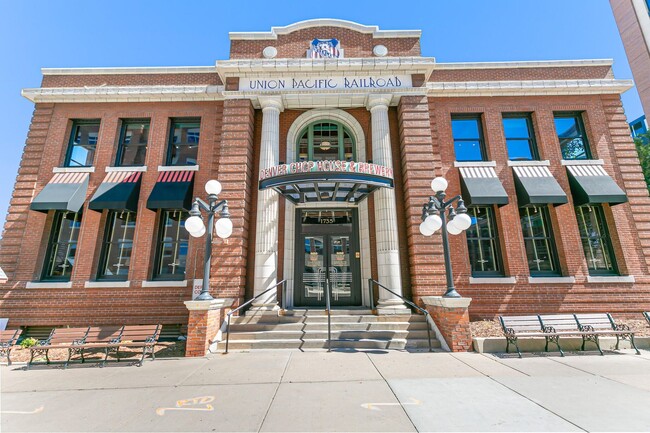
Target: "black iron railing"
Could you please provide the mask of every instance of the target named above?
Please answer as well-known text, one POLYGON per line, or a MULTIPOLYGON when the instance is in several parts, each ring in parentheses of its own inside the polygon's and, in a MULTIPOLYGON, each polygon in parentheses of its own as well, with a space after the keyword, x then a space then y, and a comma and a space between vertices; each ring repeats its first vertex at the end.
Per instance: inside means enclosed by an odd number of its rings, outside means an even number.
POLYGON ((329 279, 326 279, 325 289, 326 295, 326 311, 328 323, 328 352, 331 352, 331 315, 330 292, 330 288, 329 279))
MULTIPOLYGON (((226 345, 225 349, 224 354, 228 353, 230 328, 231 316, 235 313, 241 310, 246 307, 252 303, 257 299, 261 297, 267 293, 275 289, 277 291, 278 286, 282 285, 282 293, 283 304, 286 299, 285 291, 286 293, 286 279, 279 282, 273 286, 244 303, 235 309, 227 313, 226 322, 226 345)), ((286 304, 281 306, 286 309, 286 304)))
POLYGON ((429 351, 432 352, 432 346, 430 330, 430 326, 429 319, 430 315, 428 311, 418 306, 401 295, 391 290, 377 281, 373 279, 368 279, 368 283, 370 288, 371 298, 372 299, 373 288, 373 284, 377 285, 400 299, 413 308, 419 311, 424 314, 426 319, 427 325, 427 331, 428 339, 429 351))

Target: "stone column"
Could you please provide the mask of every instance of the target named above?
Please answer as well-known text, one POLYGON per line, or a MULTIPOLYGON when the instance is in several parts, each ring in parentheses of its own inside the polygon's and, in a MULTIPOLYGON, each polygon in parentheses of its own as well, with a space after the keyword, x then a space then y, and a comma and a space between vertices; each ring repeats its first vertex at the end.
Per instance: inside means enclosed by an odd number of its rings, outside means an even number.
MULTIPOLYGON (((397 219, 395 193, 393 189, 381 188, 374 193, 378 281, 382 284, 398 294, 402 295, 402 286, 399 253, 399 243, 397 229, 397 219)), ((373 95, 369 97, 367 108, 371 111, 372 127, 372 159, 374 163, 388 167, 393 168, 391 144, 389 128, 388 107, 392 95, 373 95)), ((407 309, 401 300, 380 287, 377 309, 380 314, 394 314, 407 313, 407 309)))
MULTIPOLYGON (((279 208, 279 200, 278 193, 271 189, 258 191, 257 208, 255 253, 254 294, 258 295, 277 283, 279 208)), ((262 108, 263 116, 261 139, 259 170, 277 165, 279 161, 279 116, 283 108, 281 98, 277 96, 271 97, 260 97, 259 101, 262 108)), ((253 307, 258 310, 271 310, 277 307, 277 298, 275 290, 253 302, 253 307)))

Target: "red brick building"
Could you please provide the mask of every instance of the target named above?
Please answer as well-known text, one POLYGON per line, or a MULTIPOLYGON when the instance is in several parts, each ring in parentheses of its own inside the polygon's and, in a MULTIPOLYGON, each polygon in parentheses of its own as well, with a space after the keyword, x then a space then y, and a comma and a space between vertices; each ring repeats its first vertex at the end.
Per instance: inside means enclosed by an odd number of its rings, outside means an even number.
POLYGON ((0 245, 0 264, 9 281, 0 287, 2 316, 21 326, 158 323, 189 325, 190 334, 200 327, 210 340, 224 317, 222 312, 286 280, 284 293, 263 296, 252 305, 257 312, 285 308, 324 308, 324 284, 332 288, 332 305, 347 308, 377 306, 378 315, 408 311, 401 299, 382 289, 368 290, 369 278, 418 303, 435 304, 466 318, 465 303, 445 303, 435 299, 446 291, 441 235, 421 235, 422 208, 432 194, 431 179, 441 175, 449 181, 448 196, 462 194, 473 224, 467 231, 450 238, 455 285, 474 319, 521 313, 606 311, 622 315, 650 309, 650 200, 619 97, 633 83, 613 78, 610 60, 473 63, 441 63, 420 54, 420 31, 389 31, 344 21, 327 19, 306 21, 257 33, 231 33, 231 58, 206 67, 165 67, 44 69, 41 88, 23 90, 23 95, 36 104, 0 245), (205 197, 204 186, 209 179, 220 180, 234 227, 231 238, 215 240, 210 283, 212 316, 191 301, 193 280, 202 276, 204 239, 191 238, 183 226, 193 197, 205 197))

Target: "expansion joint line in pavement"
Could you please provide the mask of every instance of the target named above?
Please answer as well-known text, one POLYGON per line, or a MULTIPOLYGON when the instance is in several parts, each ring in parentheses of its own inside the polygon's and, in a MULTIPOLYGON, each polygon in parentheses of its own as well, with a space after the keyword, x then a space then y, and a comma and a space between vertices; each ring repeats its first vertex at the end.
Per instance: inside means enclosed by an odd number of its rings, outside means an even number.
MULTIPOLYGON (((582 369, 576 366, 565 363, 555 359, 549 358, 550 359, 555 362, 567 367, 572 368, 578 371, 597 377, 616 383, 626 385, 626 384, 627 383, 616 380, 616 379, 605 376, 585 370, 582 369)), ((642 358, 634 358, 637 359, 644 359, 642 358)), ((626 356, 628 355, 624 355, 622 356, 626 356)))
POLYGON ((380 376, 384 381, 399 404, 405 415, 413 427, 415 431, 419 431, 417 427, 409 415, 408 411, 406 410, 401 401, 393 389, 388 381, 383 375, 374 362, 368 353, 364 353, 369 360, 380 376))
POLYGON ((283 370, 277 385, 271 398, 267 408, 257 431, 260 432, 263 426, 273 404, 278 392, 279 388, 281 385, 289 365, 292 358, 293 353, 289 351, 289 356, 283 370))
MULTIPOLYGON (((546 411, 574 426, 582 431, 588 431, 583 428, 575 423, 550 409, 512 388, 501 382, 494 377, 487 375, 478 369, 471 365, 465 362, 461 358, 457 357, 452 353, 451 356, 462 363, 498 384, 503 387, 520 396, 536 405, 546 411)), ((520 371, 515 368, 515 370, 530 377, 530 376, 520 371)), ((505 364, 500 363, 500 364, 505 366, 505 364)))

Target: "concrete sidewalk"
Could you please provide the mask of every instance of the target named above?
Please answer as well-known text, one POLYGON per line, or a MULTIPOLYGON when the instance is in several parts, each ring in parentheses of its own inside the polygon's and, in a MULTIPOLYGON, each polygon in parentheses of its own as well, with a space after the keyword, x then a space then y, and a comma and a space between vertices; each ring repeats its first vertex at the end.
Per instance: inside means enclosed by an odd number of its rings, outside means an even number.
POLYGON ((650 352, 642 350, 642 355, 608 353, 603 357, 594 354, 528 355, 523 358, 468 353, 411 353, 392 351, 340 353, 285 351, 249 352, 195 359, 162 359, 147 363, 141 368, 111 364, 105 368, 75 365, 66 370, 49 367, 24 371, 20 365, 1 366, 1 431, 395 431, 646 431, 650 429, 650 352))

